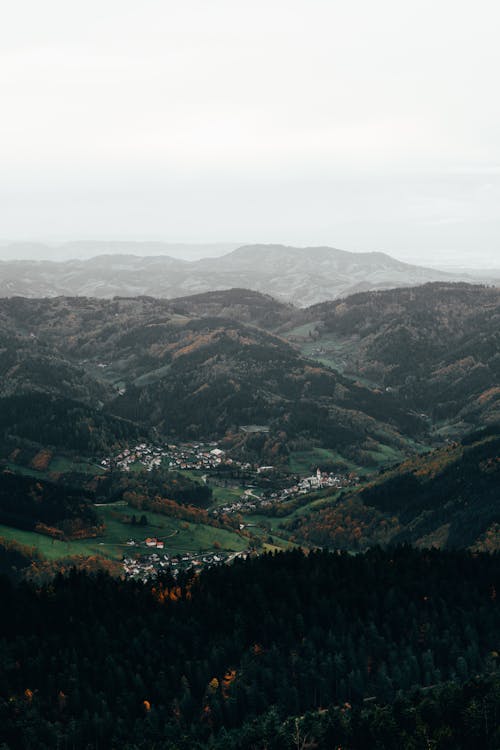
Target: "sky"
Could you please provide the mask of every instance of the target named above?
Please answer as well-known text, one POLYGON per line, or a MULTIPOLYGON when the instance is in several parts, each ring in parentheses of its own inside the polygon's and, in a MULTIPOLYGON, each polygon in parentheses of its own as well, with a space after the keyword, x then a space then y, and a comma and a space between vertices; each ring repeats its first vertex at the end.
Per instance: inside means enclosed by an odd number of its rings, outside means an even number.
POLYGON ((417 3, 400 0, 180 0, 20 0, 5 4, 0 16, 0 242, 14 241, 121 240, 208 243, 270 242, 297 245, 328 245, 354 251, 383 250, 406 261, 453 265, 500 266, 500 98, 498 94, 500 4, 495 0, 421 0, 417 3))

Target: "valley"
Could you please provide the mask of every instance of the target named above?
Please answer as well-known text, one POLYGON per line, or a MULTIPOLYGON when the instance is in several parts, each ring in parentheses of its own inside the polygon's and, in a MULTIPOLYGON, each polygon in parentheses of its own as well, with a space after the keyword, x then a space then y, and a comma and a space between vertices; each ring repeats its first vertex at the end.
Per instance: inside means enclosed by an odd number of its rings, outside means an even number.
MULTIPOLYGON (((1 454, 4 474, 40 480, 49 495, 60 485, 78 493, 95 516, 94 525, 77 538, 64 514, 53 531, 32 527, 15 528, 4 522, 0 536, 7 543, 17 540, 45 565, 90 556, 122 566, 122 559, 144 558, 145 579, 177 559, 195 568, 203 565, 203 557, 244 555, 299 545, 308 550, 317 545, 357 551, 371 545, 407 540, 444 546, 449 542, 453 505, 431 520, 428 509, 407 518, 373 504, 369 488, 403 474, 408 461, 424 461, 435 451, 449 451, 477 426, 498 424, 500 297, 497 289, 461 284, 437 283, 406 290, 365 293, 301 310, 248 289, 213 292, 169 301, 145 297, 108 300, 76 298, 0 300, 1 454), (152 566, 146 539, 156 539, 162 556, 152 566)), ((465 545, 491 546, 496 536, 496 509, 492 506, 465 545)))
POLYGON ((406 747, 413 739, 465 734, 481 699, 480 721, 492 722, 498 691, 498 552, 500 548, 499 289, 442 281, 413 288, 367 292, 302 309, 243 288, 166 300, 149 297, 102 299, 76 297, 0 299, 0 586, 7 615, 1 622, 8 699, 0 697, 3 725, 13 747, 34 728, 46 750, 62 737, 82 748, 132 744, 133 749, 165 746, 174 750, 289 749, 309 737, 322 748, 341 741, 348 747, 406 747))
POLYGON ((22 0, 2 6, 0 225, 0 750, 500 750, 500 102, 498 89, 500 7, 499 3, 390 3, 267 0, 263 2, 75 2, 22 0))

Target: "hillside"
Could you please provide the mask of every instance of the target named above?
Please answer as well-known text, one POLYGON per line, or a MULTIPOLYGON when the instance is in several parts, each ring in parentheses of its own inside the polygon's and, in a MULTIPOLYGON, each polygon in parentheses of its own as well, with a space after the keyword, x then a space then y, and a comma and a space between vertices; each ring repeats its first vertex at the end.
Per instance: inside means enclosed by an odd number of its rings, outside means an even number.
POLYGON ((341 549, 361 549, 377 544, 410 543, 421 547, 470 548, 486 550, 498 550, 500 546, 500 510, 499 505, 500 467, 500 427, 496 425, 467 437, 460 443, 447 446, 404 462, 396 468, 381 472, 380 477, 356 490, 328 499, 283 524, 299 540, 341 549))
POLYGON ((171 300, 171 310, 177 313, 199 317, 223 317, 242 323, 273 331, 283 327, 288 328, 292 325, 301 323, 303 319, 303 312, 289 303, 283 303, 269 295, 247 289, 234 288, 227 290, 205 292, 171 300))
POLYGON ((485 421, 497 421, 500 417, 500 294, 499 289, 463 284, 447 284, 437 283, 414 288, 358 294, 341 301, 334 301, 311 307, 307 311, 310 320, 307 336, 293 337, 304 353, 349 375, 362 378, 374 386, 386 388, 396 394, 401 404, 424 414, 435 424, 453 424, 455 429, 463 430, 485 421))
POLYGON ((145 257, 124 254, 102 255, 84 260, 52 261, 0 261, 0 297, 25 296, 29 297, 86 296, 105 298, 146 295, 164 298, 172 298, 223 289, 244 288, 262 292, 299 306, 304 306, 366 290, 410 286, 432 281, 451 281, 469 277, 411 265, 398 261, 383 253, 353 253, 327 247, 297 248, 280 245, 249 245, 220 256, 188 261, 161 255, 145 257))
MULTIPOLYGON (((185 315, 178 311, 187 304, 181 300, 174 303, 147 298, 104 300, 77 298, 58 298, 51 300, 0 300, 0 331, 11 338, 1 354, 0 362, 7 377, 4 396, 42 394, 77 401, 110 418, 119 417, 134 423, 179 438, 220 437, 247 424, 264 424, 276 438, 277 457, 299 438, 331 447, 361 463, 371 462, 370 453, 385 445, 398 450, 405 447, 405 436, 416 436, 422 432, 422 422, 414 415, 400 408, 392 395, 367 389, 324 367, 313 365, 285 340, 255 326, 255 322, 265 320, 277 323, 294 315, 294 310, 264 297, 251 296, 245 307, 243 293, 237 291, 238 308, 254 324, 250 325, 221 317, 198 317, 201 301, 185 315)), ((235 311, 233 298, 222 307, 235 311)), ((55 400, 47 402, 52 410, 57 407, 55 400)))
POLYGON ((38 477, 20 476, 0 467, 0 523, 20 529, 33 530, 56 538, 96 536, 99 532, 99 521, 89 495, 78 488, 63 485, 57 482, 44 480, 38 477))
POLYGON ((496 593, 500 586, 500 562, 498 556, 403 549, 351 556, 296 551, 241 561, 174 581, 168 574, 152 586, 71 572, 45 584, 14 586, 1 578, 0 647, 3 657, 0 709, 4 747, 49 749, 69 747, 79 750, 126 747, 130 750, 277 750, 334 748, 395 750, 432 747, 495 750, 498 746, 499 679, 497 673, 500 612, 496 593))
POLYGON ((316 247, 298 248, 280 245, 249 245, 237 249, 222 258, 204 259, 199 262, 202 271, 212 283, 212 288, 226 288, 242 285, 241 280, 245 280, 244 286, 274 295, 277 299, 288 300, 303 308, 318 301, 344 297, 360 291, 420 284, 427 281, 453 279, 453 276, 440 271, 409 265, 380 252, 354 253, 328 247, 316 247))
MULTIPOLYGON (((37 300, 22 298, 0 299, 0 369, 3 375, 0 390, 6 415, 29 410, 15 399, 23 398, 38 419, 41 435, 54 434, 52 427, 63 410, 58 400, 70 402, 80 411, 76 420, 92 426, 92 443, 113 443, 112 437, 155 428, 167 435, 188 439, 219 437, 237 431, 241 425, 263 425, 277 438, 266 446, 283 460, 289 447, 322 445, 339 451, 347 459, 367 465, 383 444, 399 451, 407 438, 423 437, 423 425, 438 438, 460 435, 480 424, 499 420, 500 378, 500 291, 474 285, 438 283, 414 288, 364 293, 301 310, 260 293, 241 289, 205 293, 169 301, 147 297, 106 300, 78 297, 37 300), (51 416, 45 419, 34 393, 51 416)), ((25 436, 38 430, 21 419, 25 436)), ((6 416, 3 430, 10 430, 6 416)))

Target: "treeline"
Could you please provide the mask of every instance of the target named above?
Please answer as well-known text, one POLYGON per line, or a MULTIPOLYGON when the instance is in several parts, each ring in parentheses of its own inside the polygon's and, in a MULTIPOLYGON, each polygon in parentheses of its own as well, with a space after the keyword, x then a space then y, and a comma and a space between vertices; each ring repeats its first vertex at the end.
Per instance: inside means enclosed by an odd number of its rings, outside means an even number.
POLYGON ((460 686, 476 675, 495 673, 500 643, 500 556, 459 552, 418 551, 405 547, 383 552, 377 549, 360 556, 319 552, 306 556, 296 551, 264 556, 172 580, 168 575, 151 586, 74 572, 43 586, 0 584, 3 615, 0 621, 0 651, 4 668, 0 674, 0 723, 3 740, 7 748, 157 748, 161 750, 287 748, 314 746, 388 749, 422 747, 422 736, 433 740, 435 748, 497 747, 498 685, 494 680, 466 688, 444 687, 435 692, 433 687, 450 681, 460 686))
POLYGON ((70 537, 96 535, 99 530, 99 519, 88 495, 78 488, 72 488, 29 476, 16 475, 8 470, 2 470, 0 474, 0 523, 22 529, 39 531, 50 535, 70 537))
MULTIPOLYGON (((465 684, 449 683, 430 689, 416 689, 408 694, 399 693, 392 705, 381 705, 368 701, 358 707, 347 702, 342 705, 308 712, 304 715, 283 720, 274 708, 256 721, 245 723, 239 730, 225 731, 208 743, 193 745, 193 750, 204 748, 212 750, 254 750, 261 747, 270 750, 364 750, 419 750, 426 748, 437 750, 497 750, 500 745, 500 678, 494 674, 483 677, 478 676, 465 684)), ((183 737, 179 742, 161 746, 171 749, 188 750, 183 737)))
POLYGON ((177 503, 202 507, 209 505, 212 497, 212 489, 204 483, 196 481, 180 472, 166 470, 162 468, 149 472, 144 471, 137 474, 127 473, 113 473, 112 478, 113 485, 117 492, 132 493, 137 497, 136 507, 147 507, 149 503, 159 498, 173 500, 177 503))
POLYGON ((111 450, 113 446, 138 439, 141 433, 140 428, 131 422, 102 412, 74 400, 39 392, 27 392, 0 399, 0 438, 4 441, 15 438, 61 449, 76 451, 86 455, 101 455, 111 450))

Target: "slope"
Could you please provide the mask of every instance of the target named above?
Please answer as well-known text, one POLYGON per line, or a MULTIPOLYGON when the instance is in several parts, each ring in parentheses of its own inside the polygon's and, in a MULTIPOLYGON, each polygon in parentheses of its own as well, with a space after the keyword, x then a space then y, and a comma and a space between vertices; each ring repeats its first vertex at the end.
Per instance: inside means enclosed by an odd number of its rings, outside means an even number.
POLYGON ((461 443, 454 443, 421 456, 412 458, 395 468, 381 472, 378 478, 357 490, 327 499, 321 504, 284 524, 297 538, 322 545, 352 549, 362 549, 371 545, 408 542, 418 546, 471 547, 478 549, 500 549, 500 510, 499 506, 500 468, 500 425, 493 426, 465 437, 461 443))
MULTIPOLYGON (((314 366, 284 339, 256 327, 220 317, 195 317, 175 311, 180 303, 144 298, 104 300, 76 298, 57 298, 52 300, 2 299, 0 306, 0 329, 15 331, 17 365, 9 370, 9 395, 30 391, 30 381, 16 376, 16 371, 30 372, 31 388, 80 401, 111 415, 116 415, 180 438, 220 437, 244 424, 266 424, 282 446, 300 437, 340 449, 361 462, 370 462, 370 451, 376 451, 381 444, 403 449, 407 443, 402 434, 416 436, 423 430, 421 420, 399 407, 392 394, 374 393, 323 367, 314 366), (38 372, 37 357, 42 354, 64 377, 53 377, 45 385, 38 372), (81 374, 74 382, 66 376, 69 371, 81 374)), ((288 308, 262 297, 263 314, 290 313, 288 308)), ((254 298, 246 313, 253 321, 261 316, 254 298)))
POLYGON ((161 255, 145 257, 123 254, 103 255, 85 260, 71 260, 63 262, 35 261, 6 261, 0 263, 0 296, 9 297, 20 295, 31 297, 78 296, 93 296, 104 298, 147 295, 163 298, 170 298, 216 290, 244 287, 270 294, 279 299, 303 306, 371 289, 382 289, 420 284, 424 282, 469 279, 466 274, 458 275, 402 263, 383 253, 352 253, 328 247, 297 248, 280 245, 248 245, 221 256, 188 261, 161 255))
POLYGON ((409 289, 401 289, 355 295, 344 300, 325 303, 308 309, 310 334, 297 341, 303 353, 335 366, 341 371, 396 393, 402 406, 424 413, 435 423, 453 422, 455 430, 462 431, 484 421, 497 421, 500 416, 500 295, 499 289, 465 284, 447 284, 437 283, 409 289))

